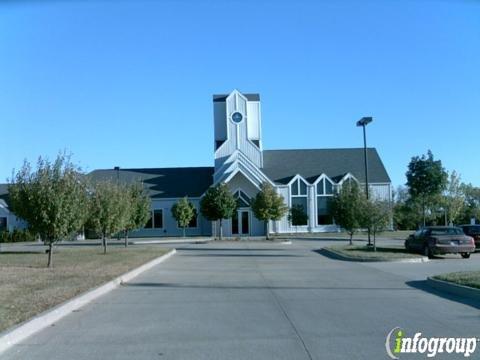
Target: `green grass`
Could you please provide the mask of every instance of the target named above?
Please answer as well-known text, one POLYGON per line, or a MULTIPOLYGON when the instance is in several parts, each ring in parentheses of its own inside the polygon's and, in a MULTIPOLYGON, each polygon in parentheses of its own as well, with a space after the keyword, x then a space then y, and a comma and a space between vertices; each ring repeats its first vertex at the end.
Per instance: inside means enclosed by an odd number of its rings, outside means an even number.
POLYGON ((46 268, 47 257, 45 253, 0 253, 0 331, 6 329, 88 290, 98 286, 165 253, 168 250, 153 246, 132 246, 128 248, 116 247, 110 247, 107 254, 103 256, 101 246, 83 248, 72 248, 58 247, 53 255, 53 268, 46 268))
POLYGON ((480 289, 480 271, 468 271, 464 272, 456 272, 450 273, 434 276, 435 279, 451 282, 460 285, 462 285, 480 289))
MULTIPOLYGON (((307 237, 318 238, 322 238, 349 239, 349 234, 342 232, 327 232, 323 233, 301 233, 281 234, 274 237, 283 238, 307 237)), ((377 238, 387 238, 397 240, 405 240, 408 236, 414 232, 414 230, 401 230, 397 231, 388 231, 376 234, 377 238)), ((353 240, 365 240, 368 238, 368 234, 365 232, 354 233, 353 240)))
POLYGON ((373 247, 362 246, 354 245, 337 245, 333 246, 326 247, 327 250, 330 250, 340 254, 341 255, 352 259, 353 260, 371 260, 386 261, 406 259, 411 259, 420 258, 421 256, 407 252, 404 247, 383 247, 385 246, 378 247, 376 252, 373 251, 373 247))

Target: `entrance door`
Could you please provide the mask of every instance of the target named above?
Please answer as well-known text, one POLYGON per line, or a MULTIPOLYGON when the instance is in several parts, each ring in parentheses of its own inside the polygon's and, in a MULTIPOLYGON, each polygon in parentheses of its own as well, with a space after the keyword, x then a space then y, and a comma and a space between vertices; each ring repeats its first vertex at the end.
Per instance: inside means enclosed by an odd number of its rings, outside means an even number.
POLYGON ((250 211, 246 210, 238 210, 234 215, 231 220, 232 230, 232 235, 249 235, 250 233, 250 211))
POLYGON ((240 211, 241 217, 240 215, 241 223, 241 231, 242 235, 249 235, 250 231, 249 230, 249 216, 250 212, 248 211, 240 211))

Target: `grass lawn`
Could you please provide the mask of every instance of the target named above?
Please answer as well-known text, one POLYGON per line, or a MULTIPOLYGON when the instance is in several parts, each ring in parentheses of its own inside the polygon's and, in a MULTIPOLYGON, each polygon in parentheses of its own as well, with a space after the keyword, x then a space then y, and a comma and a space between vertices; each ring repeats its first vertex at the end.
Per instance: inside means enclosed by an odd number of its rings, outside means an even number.
POLYGON ((457 284, 471 287, 480 289, 480 271, 468 271, 464 272, 458 272, 450 273, 434 276, 435 279, 451 282, 457 284))
MULTIPOLYGON (((302 237, 325 238, 334 238, 349 239, 349 235, 344 232, 327 232, 323 233, 299 233, 283 234, 275 236, 279 238, 292 237, 302 237)), ((388 231, 376 234, 377 238, 387 238, 397 240, 405 240, 408 236, 414 232, 414 230, 401 230, 397 231, 388 231)), ((359 239, 364 240, 368 239, 368 234, 365 232, 354 233, 353 240, 359 239)))
POLYGON ((368 247, 364 245, 337 245, 333 246, 326 247, 326 249, 336 252, 343 256, 349 257, 353 260, 371 260, 386 261, 406 259, 418 258, 422 257, 419 255, 410 253, 406 251, 404 247, 391 247, 377 246, 377 251, 375 252, 373 251, 373 247, 368 247))
POLYGON ((101 246, 83 248, 72 248, 58 247, 53 254, 53 269, 46 268, 47 257, 45 253, 0 253, 0 331, 26 320, 91 288, 98 286, 167 252, 168 250, 153 246, 133 246, 126 248, 110 246, 107 254, 103 255, 101 246))

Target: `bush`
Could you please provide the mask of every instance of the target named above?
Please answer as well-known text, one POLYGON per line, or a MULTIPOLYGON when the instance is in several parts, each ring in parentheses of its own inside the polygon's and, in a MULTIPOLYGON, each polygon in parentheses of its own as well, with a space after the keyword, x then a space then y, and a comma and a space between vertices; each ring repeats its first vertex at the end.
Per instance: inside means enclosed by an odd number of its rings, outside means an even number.
POLYGON ((0 232, 0 243, 6 243, 27 242, 31 242, 36 240, 36 236, 30 231, 28 229, 22 230, 18 229, 14 229, 13 232, 4 231, 0 232))

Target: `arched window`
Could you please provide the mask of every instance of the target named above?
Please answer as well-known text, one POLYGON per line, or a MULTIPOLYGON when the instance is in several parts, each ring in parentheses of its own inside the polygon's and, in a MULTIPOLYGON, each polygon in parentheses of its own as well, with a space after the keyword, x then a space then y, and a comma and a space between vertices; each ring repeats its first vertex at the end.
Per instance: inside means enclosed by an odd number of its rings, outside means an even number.
MULTIPOLYGON (((302 180, 298 177, 291 185, 291 207, 303 212, 306 215, 308 215, 307 196, 307 184, 302 180)), ((301 221, 303 222, 292 224, 295 225, 307 225, 307 221, 301 221)), ((308 216, 302 217, 306 219, 309 217, 308 216)))
POLYGON ((316 188, 317 192, 317 198, 316 196, 317 204, 317 225, 328 225, 333 224, 333 218, 330 210, 331 204, 334 194, 334 186, 332 182, 327 178, 325 177, 318 181, 316 188))

